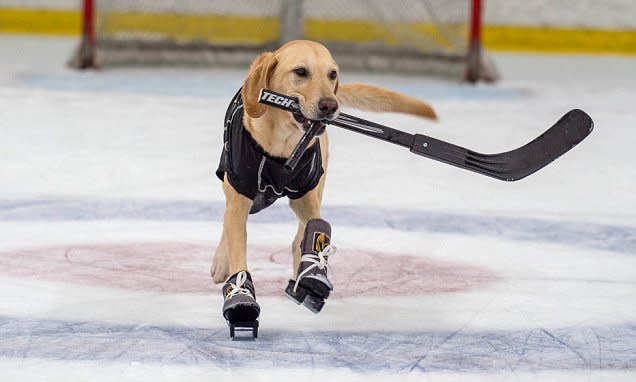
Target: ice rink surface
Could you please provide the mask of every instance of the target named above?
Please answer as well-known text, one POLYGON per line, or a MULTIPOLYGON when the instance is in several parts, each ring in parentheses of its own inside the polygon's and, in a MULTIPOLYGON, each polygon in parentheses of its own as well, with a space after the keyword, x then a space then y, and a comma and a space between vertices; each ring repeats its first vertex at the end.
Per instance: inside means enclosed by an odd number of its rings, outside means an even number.
POLYGON ((70 39, 0 37, 0 381, 205 381, 391 380, 418 381, 632 381, 636 379, 636 86, 635 58, 569 56, 495 55, 503 80, 495 86, 470 86, 413 77, 342 73, 341 82, 364 81, 385 86, 430 101, 441 115, 439 124, 399 115, 350 112, 403 130, 423 133, 483 152, 504 151, 521 145, 540 134, 572 107, 584 109, 595 120, 595 132, 577 147, 541 171, 515 184, 500 182, 410 154, 406 150, 330 126, 331 158, 322 216, 331 222, 338 253, 330 260, 335 290, 322 313, 316 316, 286 300, 282 291, 291 272, 290 246, 296 223, 283 200, 249 220, 249 262, 262 310, 260 338, 256 341, 231 341, 221 313, 221 291, 209 278, 209 264, 220 234, 224 203, 219 181, 214 176, 222 141, 222 118, 230 98, 241 84, 245 70, 122 69, 80 73, 63 68, 75 42, 70 39))

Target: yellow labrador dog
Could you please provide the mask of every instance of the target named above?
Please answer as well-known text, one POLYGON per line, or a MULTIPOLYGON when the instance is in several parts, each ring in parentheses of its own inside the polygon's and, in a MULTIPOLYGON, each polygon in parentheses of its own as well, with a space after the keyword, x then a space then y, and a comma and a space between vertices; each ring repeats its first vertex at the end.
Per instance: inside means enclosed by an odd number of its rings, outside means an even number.
POLYGON ((342 105, 369 111, 407 113, 436 120, 435 113, 430 105, 408 96, 366 84, 339 84, 339 67, 325 46, 311 41, 299 40, 287 43, 274 52, 266 52, 257 57, 250 67, 242 88, 232 101, 226 114, 223 151, 217 175, 223 182, 226 204, 222 236, 214 257, 211 274, 216 283, 224 282, 223 291, 225 299, 223 313, 228 322, 251 322, 256 320, 260 312, 247 262, 246 239, 246 224, 248 215, 268 206, 280 197, 289 197, 291 206, 299 221, 297 232, 292 244, 293 264, 293 277, 286 290, 289 297, 313 311, 318 312, 332 288, 327 278, 327 257, 334 250, 330 243, 330 226, 321 217, 320 209, 328 162, 328 138, 326 132, 313 140, 293 173, 285 170, 283 164, 303 136, 307 120, 336 119, 342 105), (288 112, 258 103, 259 92, 262 88, 297 97, 302 115, 293 115, 288 112))

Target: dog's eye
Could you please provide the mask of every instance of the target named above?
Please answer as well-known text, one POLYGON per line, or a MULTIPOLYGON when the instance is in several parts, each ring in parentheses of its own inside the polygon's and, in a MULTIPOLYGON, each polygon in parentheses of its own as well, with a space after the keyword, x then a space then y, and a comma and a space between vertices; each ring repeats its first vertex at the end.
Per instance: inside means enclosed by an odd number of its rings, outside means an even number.
POLYGON ((337 72, 334 70, 333 70, 329 73, 329 77, 331 80, 335 80, 337 77, 337 72))
POLYGON ((299 67, 294 70, 295 74, 301 77, 306 77, 308 74, 307 69, 303 67, 299 67))

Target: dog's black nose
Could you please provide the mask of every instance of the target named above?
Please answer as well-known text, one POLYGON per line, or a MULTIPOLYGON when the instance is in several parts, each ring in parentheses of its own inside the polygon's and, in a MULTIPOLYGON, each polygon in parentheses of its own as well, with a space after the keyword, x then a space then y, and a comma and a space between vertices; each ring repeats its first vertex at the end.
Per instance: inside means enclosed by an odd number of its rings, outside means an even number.
POLYGON ((321 98, 318 103, 319 113, 318 118, 322 119, 332 115, 338 110, 338 101, 334 98, 321 98))

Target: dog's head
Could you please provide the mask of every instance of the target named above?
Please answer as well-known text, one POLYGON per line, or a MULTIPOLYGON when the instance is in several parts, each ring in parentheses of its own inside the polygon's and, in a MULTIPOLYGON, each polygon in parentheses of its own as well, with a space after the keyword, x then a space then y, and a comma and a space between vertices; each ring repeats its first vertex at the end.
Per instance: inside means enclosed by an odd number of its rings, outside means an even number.
POLYGON ((338 85, 339 69, 327 48, 318 43, 304 40, 290 41, 274 52, 266 52, 255 59, 250 68, 242 90, 242 96, 246 113, 252 118, 259 118, 271 108, 258 102, 259 91, 264 88, 298 98, 302 116, 294 116, 299 128, 304 123, 303 118, 314 120, 335 119, 340 111, 336 95, 338 85))

